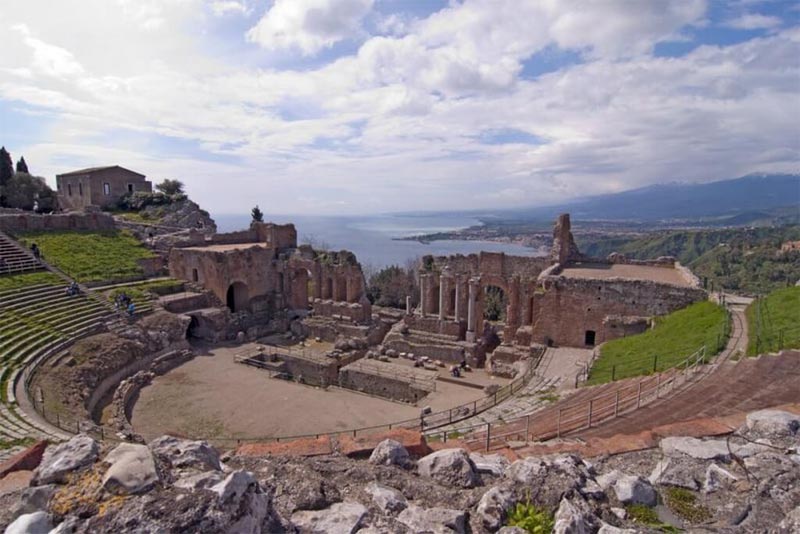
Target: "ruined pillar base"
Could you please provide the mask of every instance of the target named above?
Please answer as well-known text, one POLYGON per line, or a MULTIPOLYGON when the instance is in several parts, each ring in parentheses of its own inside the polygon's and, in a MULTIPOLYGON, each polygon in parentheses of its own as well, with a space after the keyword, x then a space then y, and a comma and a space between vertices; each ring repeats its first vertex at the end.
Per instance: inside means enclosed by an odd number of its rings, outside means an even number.
POLYGON ((469 342, 475 342, 476 338, 476 333, 474 332, 467 331, 465 336, 465 340, 469 342))

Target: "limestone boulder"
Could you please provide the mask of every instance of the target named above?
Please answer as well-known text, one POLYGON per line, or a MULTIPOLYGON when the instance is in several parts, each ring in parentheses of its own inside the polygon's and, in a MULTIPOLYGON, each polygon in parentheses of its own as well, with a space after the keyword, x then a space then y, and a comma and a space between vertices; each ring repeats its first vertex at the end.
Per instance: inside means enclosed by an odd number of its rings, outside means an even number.
POLYGON ((410 457, 408 451, 402 444, 395 440, 387 439, 380 442, 375 448, 371 454, 369 461, 374 464, 379 465, 394 465, 405 468, 409 467, 411 463, 410 457))
POLYGON ((208 471, 204 472, 188 474, 180 478, 174 482, 173 486, 177 488, 194 491, 209 488, 218 484, 223 481, 224 475, 219 471, 208 471))
POLYGON ((174 468, 190 468, 202 471, 211 470, 221 470, 221 466, 218 452, 205 441, 198 441, 181 439, 170 436, 162 436, 154 440, 148 445, 153 454, 161 458, 174 468))
POLYGON ((614 491, 618 500, 624 504, 641 504, 647 506, 655 506, 657 502, 657 495, 653 487, 648 481, 641 477, 629 475, 623 475, 616 480, 613 486, 614 491))
POLYGON ((48 484, 46 485, 30 487, 23 490, 18 504, 14 511, 14 515, 18 516, 46 510, 49 502, 58 487, 54 484, 48 484))
POLYGON ((563 496, 569 492, 578 491, 591 485, 589 481, 593 480, 589 467, 578 458, 571 455, 552 458, 546 458, 528 457, 514 462, 507 468, 504 477, 514 483, 521 497, 527 492, 535 491, 537 503, 552 509, 557 509, 563 496))
POLYGON ((800 430, 800 416, 785 411, 775 410, 762 410, 747 414, 744 428, 751 436, 755 435, 761 437, 784 437, 797 435, 800 430))
POLYGON ((701 460, 709 460, 730 461, 730 453, 726 440, 703 440, 692 437, 668 437, 662 439, 660 443, 660 447, 664 454, 668 456, 675 456, 682 455, 701 460))
POLYGON ((638 532, 633 529, 622 528, 614 526, 604 522, 601 522, 601 525, 596 534, 635 534, 638 532))
POLYGON ((325 510, 295 512, 291 517, 291 521, 299 530, 300 534, 352 534, 358 531, 361 523, 367 513, 367 509, 363 505, 353 502, 335 503, 325 510))
POLYGON ((37 485, 47 484, 55 482, 63 482, 66 474, 88 466, 95 462, 98 456, 98 443, 93 439, 83 433, 75 436, 68 441, 56 446, 49 446, 45 451, 41 463, 37 469, 33 483, 37 485))
POLYGON ((703 491, 706 493, 712 493, 738 480, 738 477, 719 466, 715 464, 709 464, 705 473, 705 479, 703 485, 703 491))
POLYGON ((507 518, 507 513, 516 503, 514 492, 510 489, 501 487, 493 487, 483 495, 476 509, 476 513, 483 527, 492 533, 502 527, 507 518))
POLYGON ((423 508, 415 505, 411 505, 398 515, 397 520, 411 530, 411 532, 430 533, 452 533, 463 534, 466 530, 466 514, 462 511, 436 507, 432 508, 423 508))
POLYGON ((692 459, 692 458, 677 457, 675 458, 665 458, 658 461, 648 479, 651 484, 680 487, 695 491, 700 488, 704 468, 707 462, 692 459))
POLYGON ((421 476, 430 478, 448 487, 472 488, 480 484, 480 478, 467 452, 463 449, 444 449, 430 454, 418 460, 418 471, 421 476))
POLYGON ((583 499, 574 497, 565 497, 561 501, 557 510, 554 516, 554 523, 553 534, 592 534, 597 531, 597 526, 599 522, 592 512, 588 504, 583 499))
POLYGON ((53 526, 50 515, 43 511, 39 511, 28 514, 25 514, 20 516, 10 524, 8 526, 5 531, 5 534, 46 534, 50 532, 53 526))
POLYGON ((780 523, 777 528, 777 532, 781 534, 791 534, 800 532, 800 505, 799 505, 788 513, 780 523))
POLYGON ((405 509, 408 505, 407 501, 401 492, 393 488, 373 482, 365 486, 365 491, 372 496, 373 503, 380 509, 385 512, 394 513, 398 513, 405 509))
POLYGON ((505 526, 497 531, 497 534, 528 534, 528 532, 520 527, 514 526, 505 526))
POLYGON ((502 477, 510 463, 505 457, 499 454, 492 454, 470 453, 469 457, 472 461, 476 469, 479 474, 487 474, 496 477, 502 477))
POLYGON ((149 490, 158 482, 159 478, 152 453, 147 446, 129 443, 121 443, 107 455, 104 461, 110 465, 102 480, 103 487, 107 490, 115 493, 128 494, 139 493, 149 490))

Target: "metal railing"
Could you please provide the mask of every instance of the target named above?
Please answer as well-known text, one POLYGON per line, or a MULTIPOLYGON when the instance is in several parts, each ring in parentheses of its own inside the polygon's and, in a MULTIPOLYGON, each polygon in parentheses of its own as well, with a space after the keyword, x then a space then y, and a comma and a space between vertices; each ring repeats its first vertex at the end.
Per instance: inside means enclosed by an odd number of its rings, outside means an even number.
MULTIPOLYGON (((624 413, 634 411, 694 379, 706 358, 706 347, 703 346, 675 367, 664 372, 641 378, 631 383, 622 384, 612 391, 606 392, 580 402, 570 404, 565 400, 565 406, 549 408, 537 414, 530 414, 508 422, 496 423, 485 423, 458 430, 458 438, 466 432, 465 442, 472 447, 481 445, 488 451, 496 441, 501 447, 510 441, 528 442, 562 437, 564 435, 593 427, 602 422, 615 418, 624 413)), ((433 434, 432 439, 448 440, 448 432, 444 431, 440 434, 433 434)))

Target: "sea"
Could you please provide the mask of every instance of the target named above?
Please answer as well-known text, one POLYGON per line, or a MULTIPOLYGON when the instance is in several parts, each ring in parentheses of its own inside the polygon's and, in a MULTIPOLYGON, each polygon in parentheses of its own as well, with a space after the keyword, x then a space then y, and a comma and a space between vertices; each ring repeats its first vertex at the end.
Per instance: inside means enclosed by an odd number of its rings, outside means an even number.
MULTIPOLYGON (((265 220, 281 224, 293 223, 298 230, 298 243, 310 243, 319 248, 353 251, 366 269, 378 269, 392 265, 404 266, 425 255, 444 255, 476 253, 480 251, 499 252, 521 256, 540 256, 546 254, 542 250, 527 247, 516 244, 467 240, 440 240, 427 243, 397 239, 423 234, 457 230, 481 224, 476 218, 461 214, 384 214, 364 216, 315 216, 301 215, 265 216, 265 220)), ((248 228, 251 219, 249 215, 227 214, 212 214, 220 232, 228 232, 248 228)))

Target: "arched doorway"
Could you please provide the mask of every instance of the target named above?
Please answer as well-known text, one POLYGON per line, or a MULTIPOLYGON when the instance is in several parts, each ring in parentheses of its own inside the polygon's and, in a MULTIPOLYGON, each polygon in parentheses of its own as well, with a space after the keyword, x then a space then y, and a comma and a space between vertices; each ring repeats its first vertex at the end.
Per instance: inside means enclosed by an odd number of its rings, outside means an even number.
POLYGON ((294 269, 292 274, 290 302, 292 309, 308 309, 309 305, 309 295, 313 293, 313 281, 310 272, 304 268, 294 269))
POLYGON ((226 297, 226 304, 231 311, 236 312, 250 309, 249 308, 249 299, 247 287, 243 282, 234 282, 229 286, 226 297))

